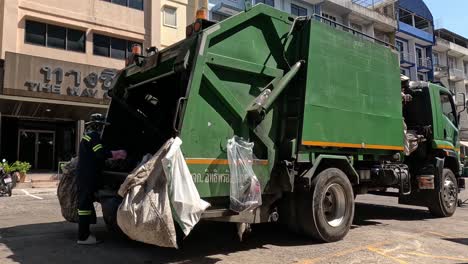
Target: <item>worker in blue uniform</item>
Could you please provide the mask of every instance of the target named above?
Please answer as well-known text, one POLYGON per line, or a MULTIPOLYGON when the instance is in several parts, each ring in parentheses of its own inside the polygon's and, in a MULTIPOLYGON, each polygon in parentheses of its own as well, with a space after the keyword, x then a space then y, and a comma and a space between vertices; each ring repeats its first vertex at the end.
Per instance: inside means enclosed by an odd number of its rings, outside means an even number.
POLYGON ((127 155, 125 150, 108 151, 101 141, 101 133, 105 125, 108 125, 105 120, 104 116, 100 114, 92 114, 90 120, 85 125, 86 131, 81 140, 79 150, 79 154, 77 172, 78 196, 78 214, 79 218, 78 229, 78 239, 77 243, 81 245, 91 245, 100 242, 90 233, 90 225, 96 223, 96 215, 93 203, 95 200, 95 193, 98 189, 100 178, 100 173, 106 159, 125 159, 127 155))

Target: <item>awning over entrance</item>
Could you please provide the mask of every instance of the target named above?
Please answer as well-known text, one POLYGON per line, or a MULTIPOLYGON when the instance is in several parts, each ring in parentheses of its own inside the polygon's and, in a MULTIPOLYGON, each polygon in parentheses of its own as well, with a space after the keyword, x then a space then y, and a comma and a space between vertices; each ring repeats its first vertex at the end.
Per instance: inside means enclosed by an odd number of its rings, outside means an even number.
POLYGON ((468 141, 460 141, 460 144, 463 146, 468 147, 468 141))
POLYGON ((48 99, 4 95, 0 95, 0 112, 2 116, 16 117, 23 118, 44 119, 67 120, 87 120, 92 113, 99 113, 106 114, 108 106, 106 105, 86 103, 48 99))

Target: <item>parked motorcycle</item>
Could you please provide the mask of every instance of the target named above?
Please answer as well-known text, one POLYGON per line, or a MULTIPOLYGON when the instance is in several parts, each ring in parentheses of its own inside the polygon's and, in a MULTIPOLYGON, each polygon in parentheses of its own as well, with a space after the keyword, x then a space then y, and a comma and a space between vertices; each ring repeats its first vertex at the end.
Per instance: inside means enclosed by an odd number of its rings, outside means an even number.
POLYGON ((0 165, 0 196, 6 196, 4 195, 11 196, 12 196, 12 190, 14 186, 14 182, 13 179, 10 174, 6 172, 3 166, 6 162, 6 160, 2 160, 2 162, 0 165))

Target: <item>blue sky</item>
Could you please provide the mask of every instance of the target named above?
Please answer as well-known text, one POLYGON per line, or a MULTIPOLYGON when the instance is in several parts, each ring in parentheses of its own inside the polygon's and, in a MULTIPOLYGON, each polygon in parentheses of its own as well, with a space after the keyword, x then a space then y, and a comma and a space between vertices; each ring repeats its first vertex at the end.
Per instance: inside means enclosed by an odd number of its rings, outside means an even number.
POLYGON ((445 28, 464 37, 468 38, 468 0, 424 0, 424 1, 431 11, 433 15, 436 29, 441 28, 445 28))

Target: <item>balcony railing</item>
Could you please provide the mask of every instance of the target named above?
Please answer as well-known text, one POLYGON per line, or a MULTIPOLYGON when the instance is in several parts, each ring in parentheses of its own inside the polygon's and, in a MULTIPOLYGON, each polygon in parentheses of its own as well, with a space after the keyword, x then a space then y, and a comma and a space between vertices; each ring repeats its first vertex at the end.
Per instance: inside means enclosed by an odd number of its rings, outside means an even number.
POLYGON ((395 13, 395 8, 394 3, 397 1, 393 0, 352 0, 352 3, 356 4, 376 12, 387 17, 394 19, 396 18, 395 13))
POLYGON ((448 71, 448 66, 444 65, 442 65, 437 63, 435 64, 434 65, 434 71, 448 71))
POLYGON ((434 64, 434 74, 440 76, 440 77, 444 77, 448 76, 449 73, 448 66, 439 64, 434 64))
POLYGON ((450 42, 446 40, 439 37, 436 37, 436 40, 437 44, 441 44, 447 47, 449 47, 450 43, 450 42))
POLYGON ((463 70, 455 68, 450 68, 449 71, 451 80, 452 79, 460 80, 465 78, 465 75, 463 70))
POLYGON ((363 39, 377 43, 394 50, 396 49, 394 45, 379 39, 366 34, 360 31, 355 29, 348 26, 324 17, 317 14, 312 15, 314 16, 316 20, 321 21, 321 22, 337 29, 343 30, 363 39))
POLYGON ((415 63, 414 55, 410 53, 402 52, 399 53, 400 59, 400 61, 403 62, 415 63))
POLYGON ((417 62, 418 62, 417 64, 420 69, 422 67, 432 69, 432 60, 429 58, 418 58, 417 62))

